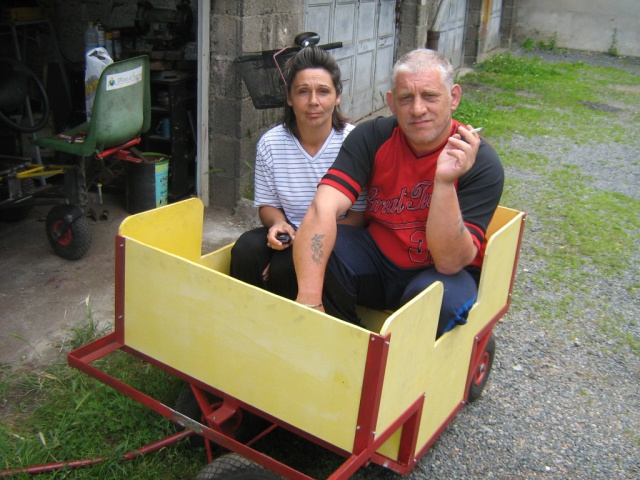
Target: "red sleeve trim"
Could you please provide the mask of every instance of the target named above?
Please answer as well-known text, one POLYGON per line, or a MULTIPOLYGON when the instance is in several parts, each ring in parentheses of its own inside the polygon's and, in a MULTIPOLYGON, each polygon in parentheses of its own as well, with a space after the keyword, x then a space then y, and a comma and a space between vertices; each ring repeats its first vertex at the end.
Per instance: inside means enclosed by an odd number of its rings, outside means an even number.
POLYGON ((360 185, 344 172, 331 168, 325 175, 320 182, 321 185, 328 185, 335 188, 344 194, 354 203, 357 199, 361 191, 360 185))

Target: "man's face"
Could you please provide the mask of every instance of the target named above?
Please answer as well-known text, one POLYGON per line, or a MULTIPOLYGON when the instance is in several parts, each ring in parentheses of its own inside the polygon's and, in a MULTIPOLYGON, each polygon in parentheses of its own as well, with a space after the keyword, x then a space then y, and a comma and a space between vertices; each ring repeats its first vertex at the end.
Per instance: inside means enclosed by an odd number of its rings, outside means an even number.
POLYGON ((460 87, 456 85, 450 90, 443 84, 441 71, 433 70, 426 70, 419 73, 400 73, 397 77, 395 87, 392 92, 387 92, 387 102, 393 114, 397 117, 398 123, 416 153, 424 153, 434 149, 448 138, 452 113, 459 104, 461 92, 460 87))

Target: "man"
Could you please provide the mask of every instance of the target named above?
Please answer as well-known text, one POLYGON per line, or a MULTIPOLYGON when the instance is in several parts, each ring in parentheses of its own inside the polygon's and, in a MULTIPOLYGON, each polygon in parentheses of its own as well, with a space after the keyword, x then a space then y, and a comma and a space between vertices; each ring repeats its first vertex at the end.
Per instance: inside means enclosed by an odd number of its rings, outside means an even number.
POLYGON ((386 100, 394 116, 369 121, 357 126, 345 141, 335 162, 321 181, 316 194, 299 228, 294 245, 294 258, 298 281, 298 302, 354 323, 359 323, 355 308, 357 304, 376 309, 397 309, 438 279, 444 283, 445 291, 437 332, 438 336, 459 324, 465 323, 468 312, 475 301, 485 242, 485 231, 500 200, 504 177, 502 166, 494 149, 468 126, 464 126, 451 118, 461 99, 461 87, 454 83, 454 72, 450 63, 434 50, 418 49, 403 56, 394 67, 386 100), (367 189, 366 228, 337 225, 335 219, 351 206, 360 191, 367 189))

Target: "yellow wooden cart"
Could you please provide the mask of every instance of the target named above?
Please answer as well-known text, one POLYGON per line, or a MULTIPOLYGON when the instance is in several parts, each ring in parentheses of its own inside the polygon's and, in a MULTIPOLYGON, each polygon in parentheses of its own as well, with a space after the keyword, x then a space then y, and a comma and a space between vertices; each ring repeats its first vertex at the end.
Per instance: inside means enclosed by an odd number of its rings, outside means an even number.
POLYGON ((500 206, 488 228, 488 241, 477 301, 466 323, 435 339, 443 288, 439 281, 395 312, 361 310, 364 329, 229 277, 230 245, 208 254, 201 254, 204 208, 199 199, 191 199, 128 217, 121 226, 116 239, 115 332, 70 353, 69 363, 137 400, 175 422, 232 452, 233 463, 219 457, 207 466, 199 478, 223 478, 227 468, 242 467, 253 473, 245 478, 312 478, 252 447, 252 441, 234 438, 242 412, 267 420, 270 426, 260 436, 281 427, 342 455, 345 460, 328 479, 346 479, 362 466, 372 462, 406 475, 463 406, 479 396, 489 374, 495 346, 491 335, 494 326, 509 308, 524 223, 524 213, 500 206), (119 349, 144 359, 189 382, 204 416, 195 420, 100 371, 92 362, 119 349), (211 394, 219 400, 212 404, 211 394))

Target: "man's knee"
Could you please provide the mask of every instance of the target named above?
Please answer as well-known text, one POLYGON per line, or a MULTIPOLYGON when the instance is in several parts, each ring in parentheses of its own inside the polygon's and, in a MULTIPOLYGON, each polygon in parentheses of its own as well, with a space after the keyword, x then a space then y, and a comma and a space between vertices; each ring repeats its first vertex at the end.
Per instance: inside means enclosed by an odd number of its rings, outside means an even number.
POLYGON ((445 275, 438 272, 433 268, 419 274, 408 284, 402 297, 401 304, 406 303, 436 281, 442 282, 444 290, 437 332, 438 337, 458 325, 465 324, 470 310, 477 298, 477 285, 472 275, 463 270, 454 275, 445 275))

